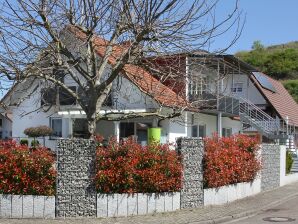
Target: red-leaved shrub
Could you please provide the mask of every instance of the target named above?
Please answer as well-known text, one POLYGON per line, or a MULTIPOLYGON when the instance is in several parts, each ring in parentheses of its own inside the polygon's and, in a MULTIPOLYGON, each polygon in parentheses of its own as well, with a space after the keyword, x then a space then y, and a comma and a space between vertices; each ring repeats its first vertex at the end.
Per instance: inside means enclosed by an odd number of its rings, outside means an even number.
POLYGON ((169 149, 169 145, 158 145, 142 146, 131 139, 119 144, 114 139, 110 139, 107 148, 99 144, 97 151, 97 170, 96 181, 97 191, 103 193, 122 193, 126 192, 130 193, 139 192, 172 192, 181 190, 182 166, 180 158, 174 150, 169 149))
POLYGON ((56 172, 53 166, 54 162, 54 157, 47 149, 43 148, 38 148, 34 151, 29 150, 28 146, 24 145, 19 145, 12 141, 0 141, 0 194, 4 194, 43 195, 53 195, 55 192, 55 184, 56 172))
POLYGON ((248 182, 253 180, 256 176, 261 167, 261 164, 258 158, 257 153, 259 149, 258 143, 259 143, 258 139, 244 135, 235 135, 235 136, 219 138, 215 136, 211 138, 206 138, 205 141, 204 169, 204 175, 205 187, 213 188, 236 183, 243 182, 248 182))

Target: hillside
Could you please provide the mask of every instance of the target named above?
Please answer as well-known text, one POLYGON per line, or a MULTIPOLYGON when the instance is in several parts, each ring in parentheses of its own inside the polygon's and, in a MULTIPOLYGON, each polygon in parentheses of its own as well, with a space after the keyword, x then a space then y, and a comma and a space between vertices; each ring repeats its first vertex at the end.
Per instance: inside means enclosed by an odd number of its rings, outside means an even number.
POLYGON ((292 42, 285 44, 269 46, 270 47, 264 47, 259 41, 255 41, 252 47, 252 51, 242 51, 235 54, 237 58, 238 57, 244 61, 256 67, 266 74, 276 79, 281 80, 286 88, 298 103, 298 41, 292 42))

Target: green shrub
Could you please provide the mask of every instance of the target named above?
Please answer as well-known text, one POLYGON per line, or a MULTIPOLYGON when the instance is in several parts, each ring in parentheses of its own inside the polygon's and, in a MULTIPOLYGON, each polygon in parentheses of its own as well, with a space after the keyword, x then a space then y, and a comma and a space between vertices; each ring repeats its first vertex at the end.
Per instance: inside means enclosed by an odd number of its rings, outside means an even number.
POLYGON ((33 137, 48 136, 52 134, 53 131, 50 127, 43 125, 41 126, 35 127, 31 127, 24 130, 24 134, 28 135, 29 137, 33 137))
POLYGON ((40 145, 39 141, 37 140, 32 140, 31 143, 31 147, 35 148, 36 147, 40 145))
POLYGON ((293 160, 292 155, 288 150, 286 153, 286 174, 289 174, 291 170, 293 164, 293 160))
POLYGON ((26 139, 21 139, 20 142, 21 145, 25 145, 28 146, 28 140, 26 139))

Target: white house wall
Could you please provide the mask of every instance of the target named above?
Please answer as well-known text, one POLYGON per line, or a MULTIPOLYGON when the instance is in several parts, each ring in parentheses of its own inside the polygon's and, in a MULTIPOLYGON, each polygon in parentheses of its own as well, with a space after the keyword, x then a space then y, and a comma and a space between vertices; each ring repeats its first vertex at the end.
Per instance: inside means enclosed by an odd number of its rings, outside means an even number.
POLYGON ((182 137, 188 137, 187 124, 182 122, 186 121, 187 123, 186 117, 188 116, 184 113, 180 118, 171 119, 168 124, 168 133, 166 133, 168 137, 168 142, 171 143, 175 143, 177 138, 182 137))
POLYGON ((113 91, 112 96, 113 100, 117 103, 116 108, 114 104, 114 109, 118 109, 122 110, 129 109, 149 109, 156 108, 157 106, 153 99, 145 94, 146 93, 141 92, 139 88, 130 81, 127 79, 121 76, 119 76, 113 83, 113 91))
MULTIPOLYGON (((194 113, 193 125, 206 125, 206 136, 210 136, 217 131, 217 118, 215 115, 211 115, 199 113, 195 114, 194 113)), ((188 129, 189 131, 189 136, 191 136, 191 127, 190 125, 188 129)), ((190 113, 189 116, 191 116, 190 113)), ((189 120, 191 119, 190 117, 189 120)))
POLYGON ((249 78, 248 75, 242 74, 230 74, 224 79, 223 84, 224 95, 231 95, 235 94, 237 96, 248 99, 248 100, 257 105, 262 105, 266 104, 266 101, 262 95, 249 78), (231 90, 233 83, 243 83, 243 89, 242 93, 232 93, 231 90))
MULTIPOLYGON (((28 138, 24 133, 25 128, 34 127, 41 125, 49 126, 50 125, 49 121, 49 117, 61 117, 55 113, 53 109, 52 109, 47 112, 33 111, 40 107, 40 89, 37 89, 31 96, 26 98, 19 106, 15 106, 11 107, 13 124, 12 122, 12 137, 15 139, 28 138)), ((55 140, 50 140, 47 136, 46 141, 46 145, 49 147, 55 147, 55 140)), ((62 130, 68 130, 68 124, 67 120, 62 120, 62 126, 63 124, 62 130)), ((64 132, 65 137, 69 134, 64 132)))
MULTIPOLYGON (((191 137, 192 135, 191 130, 193 125, 206 125, 206 136, 210 138, 213 134, 217 132, 217 116, 215 115, 211 115, 199 113, 194 113, 192 116, 192 113, 188 112, 187 112, 183 114, 182 118, 178 119, 171 119, 168 123, 164 122, 162 124, 162 128, 165 128, 164 132, 167 137, 169 142, 171 143, 175 143, 177 138, 182 137, 191 137), (182 120, 186 121, 183 125, 182 120), (194 119, 191 118, 194 116, 194 119)), ((237 134, 240 132, 241 128, 241 122, 236 120, 233 120, 227 117, 223 117, 222 120, 222 128, 232 128, 232 132, 233 134, 237 134)))
POLYGON ((242 128, 242 125, 240 121, 236 120, 232 120, 231 118, 227 117, 223 117, 222 120, 222 128, 232 128, 232 134, 239 134, 242 128))

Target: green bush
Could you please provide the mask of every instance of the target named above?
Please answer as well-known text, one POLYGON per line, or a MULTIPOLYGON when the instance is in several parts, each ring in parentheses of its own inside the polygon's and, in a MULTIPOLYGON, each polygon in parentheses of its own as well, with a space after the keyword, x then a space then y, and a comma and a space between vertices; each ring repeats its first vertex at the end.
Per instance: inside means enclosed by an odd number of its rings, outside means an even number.
POLYGON ((25 145, 28 146, 28 140, 26 139, 21 139, 20 142, 21 145, 25 145))
POLYGON ((47 136, 51 135, 53 131, 50 127, 43 125, 42 126, 26 128, 24 131, 24 134, 28 135, 30 137, 34 137, 47 136))
POLYGON ((36 147, 40 145, 39 141, 37 140, 32 140, 31 143, 31 147, 35 148, 36 147))
POLYGON ((282 82, 284 83, 283 84, 284 86, 287 90, 292 96, 295 100, 297 103, 298 101, 298 80, 286 80, 282 82))
POLYGON ((289 174, 291 170, 293 164, 293 160, 292 155, 288 150, 286 153, 286 174, 289 174))

